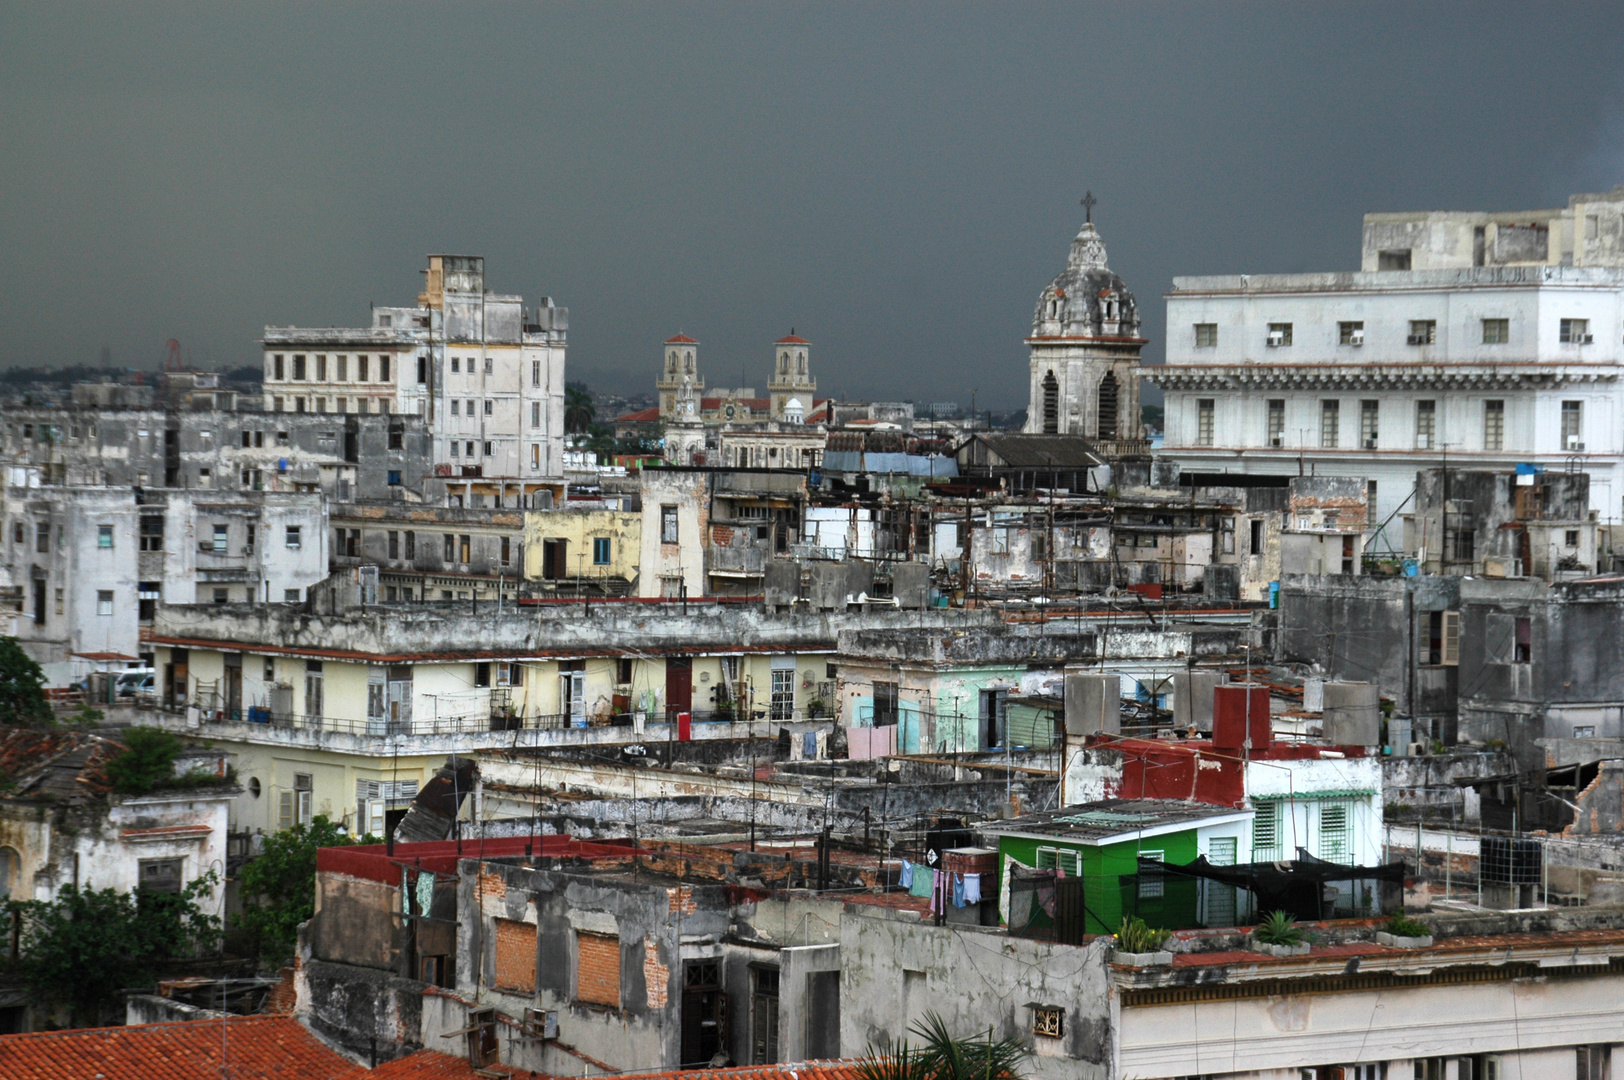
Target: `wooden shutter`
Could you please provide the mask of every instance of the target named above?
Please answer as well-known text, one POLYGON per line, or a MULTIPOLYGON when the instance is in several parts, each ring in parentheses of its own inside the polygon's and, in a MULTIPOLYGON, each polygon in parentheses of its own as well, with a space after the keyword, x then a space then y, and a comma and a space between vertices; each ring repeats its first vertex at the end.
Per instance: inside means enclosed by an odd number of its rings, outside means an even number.
POLYGON ((1460 613, 1447 611, 1443 613, 1443 623, 1441 664, 1445 666, 1459 666, 1459 641, 1460 613))
POLYGON ((294 791, 284 790, 279 793, 278 821, 277 826, 278 830, 290 829, 294 823, 294 791))

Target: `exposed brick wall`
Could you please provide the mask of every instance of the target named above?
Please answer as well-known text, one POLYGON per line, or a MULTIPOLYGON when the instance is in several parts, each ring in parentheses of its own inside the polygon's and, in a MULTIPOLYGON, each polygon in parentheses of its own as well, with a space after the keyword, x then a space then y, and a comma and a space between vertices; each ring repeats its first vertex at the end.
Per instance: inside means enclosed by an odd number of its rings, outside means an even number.
POLYGON ((670 974, 668 966, 660 962, 658 948, 654 940, 645 940, 645 957, 643 966, 648 1008, 652 1010, 663 1009, 667 1006, 670 974))
POLYGON ((495 919, 495 965, 494 984, 496 988, 528 994, 535 993, 537 960, 537 931, 533 924, 507 919, 495 919))
POLYGON ((477 875, 476 884, 477 895, 481 903, 487 900, 494 900, 499 901, 505 899, 506 893, 506 881, 500 874, 482 872, 477 875))
POLYGON ((694 899, 692 886, 683 885, 683 886, 667 888, 669 907, 670 913, 693 914, 697 912, 697 905, 694 899))
POLYGON ((577 978, 576 997, 579 1001, 616 1008, 620 1006, 621 957, 619 936, 577 932, 577 978))

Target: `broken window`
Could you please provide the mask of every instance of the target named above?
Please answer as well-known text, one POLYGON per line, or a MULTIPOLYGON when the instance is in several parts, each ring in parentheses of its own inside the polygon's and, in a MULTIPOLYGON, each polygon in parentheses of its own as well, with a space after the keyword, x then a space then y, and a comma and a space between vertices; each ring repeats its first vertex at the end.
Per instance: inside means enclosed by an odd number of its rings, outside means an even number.
POLYGON ((1393 249, 1379 252, 1377 269, 1381 271, 1407 271, 1411 269, 1411 249, 1393 249))

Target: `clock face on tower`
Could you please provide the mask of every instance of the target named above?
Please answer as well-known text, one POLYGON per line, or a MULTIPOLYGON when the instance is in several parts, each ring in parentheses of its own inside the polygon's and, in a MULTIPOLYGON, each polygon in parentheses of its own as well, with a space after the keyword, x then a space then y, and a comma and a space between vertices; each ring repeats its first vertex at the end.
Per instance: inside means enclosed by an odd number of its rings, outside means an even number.
POLYGON ((731 420, 735 415, 735 405, 730 404, 725 407, 724 412, 726 417, 731 420))

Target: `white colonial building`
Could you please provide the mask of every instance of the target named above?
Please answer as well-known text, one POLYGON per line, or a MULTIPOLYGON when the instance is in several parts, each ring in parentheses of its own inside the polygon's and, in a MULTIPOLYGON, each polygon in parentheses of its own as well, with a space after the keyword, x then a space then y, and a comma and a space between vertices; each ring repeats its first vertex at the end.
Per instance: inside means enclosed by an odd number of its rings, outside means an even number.
POLYGON ((1604 519, 1619 519, 1624 482, 1624 260, 1620 259, 1624 187, 1604 196, 1576 196, 1567 210, 1504 214, 1386 214, 1366 217, 1362 272, 1176 278, 1167 299, 1167 365, 1148 374, 1166 392, 1166 453, 1189 472, 1359 476, 1371 482, 1373 527, 1401 508, 1415 486, 1417 469, 1446 464, 1475 469, 1510 469, 1520 462, 1590 473, 1592 508, 1604 519))
POLYGON ((423 417, 433 429, 434 461, 453 475, 516 478, 562 477, 564 431, 563 408, 568 316, 547 297, 527 308, 521 296, 486 292, 483 257, 430 255, 423 291, 413 307, 374 307, 371 326, 363 328, 266 327, 264 334, 264 407, 268 412, 389 413, 423 417))

